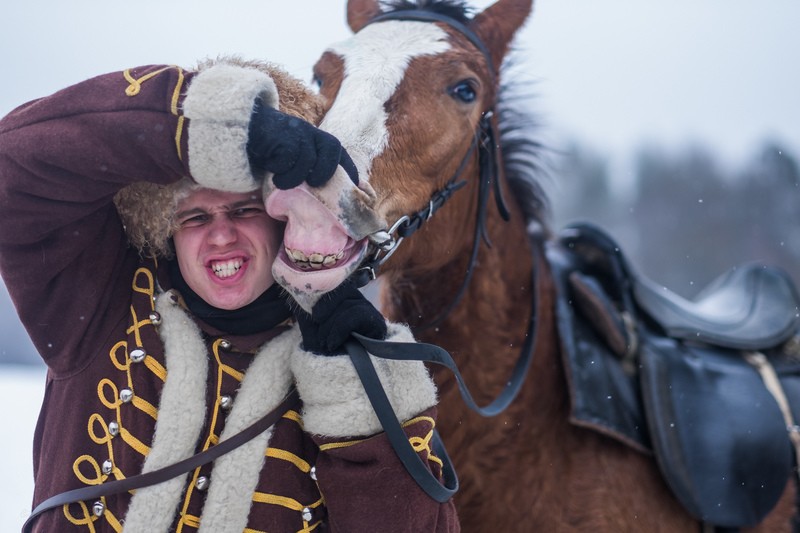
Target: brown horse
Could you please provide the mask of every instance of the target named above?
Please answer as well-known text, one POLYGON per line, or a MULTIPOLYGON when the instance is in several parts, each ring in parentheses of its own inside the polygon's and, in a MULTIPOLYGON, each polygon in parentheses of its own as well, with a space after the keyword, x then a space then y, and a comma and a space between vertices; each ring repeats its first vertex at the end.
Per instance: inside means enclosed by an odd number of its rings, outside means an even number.
MULTIPOLYGON (((447 15, 465 27, 428 20, 372 20, 382 12, 377 0, 349 0, 346 18, 355 36, 326 50, 315 67, 315 77, 329 108, 321 127, 339 136, 365 179, 359 189, 343 192, 347 177, 337 176, 334 193, 309 191, 328 206, 361 205, 372 221, 356 230, 351 226, 359 211, 334 214, 347 234, 347 249, 366 250, 368 229, 386 229, 404 216, 418 213, 419 230, 398 247, 381 267, 384 313, 415 328, 418 339, 442 346, 452 354, 479 403, 485 404, 503 388, 528 334, 531 318, 537 323, 534 361, 519 396, 502 415, 485 419, 465 407, 450 373, 436 373, 440 394, 439 428, 462 482, 456 500, 464 531, 699 531, 702 527, 673 497, 651 456, 570 420, 570 396, 554 316, 555 289, 544 249, 550 235, 535 162, 538 145, 520 130, 506 127, 514 113, 498 113, 503 103, 498 72, 514 35, 530 14, 533 0, 500 0, 470 19, 461 1, 397 2, 393 9, 422 9, 447 15), (474 144, 482 119, 500 127, 501 167, 503 179, 489 185, 474 144), (445 202, 434 195, 442 189, 453 195, 445 202), (502 198, 507 199, 508 221, 504 218, 502 198), (464 182, 459 191, 447 186, 464 182)), ((756 531, 788 530, 793 492, 789 486, 778 506, 756 531)), ((328 285, 349 275, 356 266, 326 273, 328 285)), ((282 281, 299 295, 305 289, 290 276, 282 281)))

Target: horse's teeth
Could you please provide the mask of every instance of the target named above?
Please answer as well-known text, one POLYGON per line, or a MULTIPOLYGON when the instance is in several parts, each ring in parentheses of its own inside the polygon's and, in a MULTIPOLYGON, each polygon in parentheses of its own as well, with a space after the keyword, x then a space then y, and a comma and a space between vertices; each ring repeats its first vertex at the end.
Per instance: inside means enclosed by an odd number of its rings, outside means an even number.
POLYGON ((307 256, 303 251, 286 247, 285 248, 286 253, 290 260, 295 263, 301 268, 307 270, 312 268, 317 270, 323 267, 333 267, 338 261, 344 257, 344 251, 342 250, 335 254, 330 254, 324 255, 318 252, 312 253, 307 256))
POLYGON ((308 260, 304 253, 300 250, 285 248, 288 257, 295 262, 306 261, 308 260))

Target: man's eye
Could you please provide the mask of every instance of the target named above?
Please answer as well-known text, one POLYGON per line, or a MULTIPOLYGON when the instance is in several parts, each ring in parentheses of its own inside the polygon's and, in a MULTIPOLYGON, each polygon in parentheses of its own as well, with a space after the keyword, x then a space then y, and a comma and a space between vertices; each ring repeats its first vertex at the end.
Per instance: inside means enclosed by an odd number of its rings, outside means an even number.
POLYGON ((205 223, 210 219, 209 215, 201 214, 202 215, 197 215, 186 218, 180 221, 180 227, 182 228, 199 226, 205 223))
POLYGON ((265 212, 264 208, 256 207, 242 207, 244 208, 239 208, 233 211, 233 216, 239 218, 247 218, 257 216, 265 212))

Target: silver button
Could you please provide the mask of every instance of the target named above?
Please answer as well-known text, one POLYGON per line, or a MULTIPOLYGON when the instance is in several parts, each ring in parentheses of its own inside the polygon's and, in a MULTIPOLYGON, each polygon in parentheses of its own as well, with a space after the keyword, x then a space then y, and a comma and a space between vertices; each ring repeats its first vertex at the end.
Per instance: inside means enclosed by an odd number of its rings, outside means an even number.
POLYGON ((92 507, 92 511, 94 515, 98 517, 102 516, 105 510, 105 506, 103 502, 101 501, 95 501, 92 507))
POLYGON ((110 475, 113 470, 113 464, 111 460, 107 460, 105 461, 104 461, 101 468, 103 473, 103 474, 110 475))
POLYGON ((232 408, 233 404, 233 400, 231 396, 226 395, 222 396, 221 396, 219 401, 220 403, 220 407, 225 410, 229 410, 232 408))
POLYGON ((136 348, 131 350, 129 354, 131 361, 135 363, 139 363, 143 361, 146 356, 146 351, 141 348, 136 348))
POLYGON ((198 477, 195 483, 196 488, 200 491, 204 491, 208 488, 209 482, 209 478, 205 476, 202 476, 198 477))
POLYGON ((302 519, 307 522, 309 522, 313 519, 313 515, 311 509, 307 507, 304 507, 302 511, 302 519))
POLYGON ((316 481, 317 479, 316 470, 315 466, 312 466, 310 470, 309 474, 312 480, 316 481))
POLYGON ((224 350, 230 350, 232 346, 231 342, 225 339, 221 339, 219 344, 220 348, 224 350))
POLYGON ((119 433, 119 424, 113 421, 108 424, 108 428, 109 434, 113 437, 117 436, 119 433))
POLYGON ((157 311, 152 311, 149 315, 149 319, 153 325, 157 326, 161 324, 162 320, 160 313, 156 312, 157 311))
POLYGON ((129 389, 125 388, 125 389, 120 390, 119 396, 121 401, 124 403, 127 403, 131 401, 133 397, 133 392, 129 389))

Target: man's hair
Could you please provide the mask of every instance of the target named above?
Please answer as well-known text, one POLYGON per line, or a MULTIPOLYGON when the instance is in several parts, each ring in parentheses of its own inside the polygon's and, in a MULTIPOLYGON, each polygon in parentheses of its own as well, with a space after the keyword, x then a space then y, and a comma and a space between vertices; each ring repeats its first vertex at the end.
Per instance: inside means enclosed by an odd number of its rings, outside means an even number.
POLYGON ((168 185, 160 185, 147 182, 140 182, 132 184, 119 191, 114 198, 114 202, 121 219, 130 243, 134 247, 142 254, 171 259, 174 255, 171 238, 177 227, 175 219, 178 203, 193 190, 200 187, 187 177, 176 182, 168 185))

